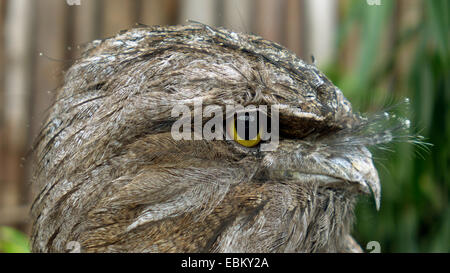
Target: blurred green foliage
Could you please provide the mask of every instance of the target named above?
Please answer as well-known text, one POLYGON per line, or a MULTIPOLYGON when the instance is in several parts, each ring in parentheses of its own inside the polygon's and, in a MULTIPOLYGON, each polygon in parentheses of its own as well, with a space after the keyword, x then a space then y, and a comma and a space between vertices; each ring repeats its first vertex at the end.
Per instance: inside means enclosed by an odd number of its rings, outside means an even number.
POLYGON ((450 252, 450 205, 449 201, 450 185, 449 165, 450 115, 450 82, 449 13, 450 1, 444 0, 420 1, 403 1, 403 5, 415 4, 420 19, 411 26, 403 29, 399 27, 398 14, 403 11, 399 6, 400 1, 383 1, 381 6, 370 6, 364 1, 354 1, 340 2, 341 21, 339 27, 336 60, 328 67, 324 68, 325 72, 352 103, 356 111, 373 112, 394 101, 400 101, 406 97, 410 98, 409 116, 412 126, 411 135, 418 134, 425 136, 425 141, 431 143, 430 151, 424 151, 422 146, 405 143, 396 143, 389 147, 394 152, 385 152, 375 149, 373 150, 382 185, 381 211, 376 211, 373 200, 363 197, 356 208, 357 223, 354 235, 364 248, 369 241, 379 241, 382 252, 450 252), (355 55, 350 64, 343 65, 341 60, 344 49, 348 51, 348 46, 355 50, 350 53, 355 55))
POLYGON ((30 253, 28 239, 26 235, 21 232, 9 227, 4 226, 0 226, 0 253, 30 253))

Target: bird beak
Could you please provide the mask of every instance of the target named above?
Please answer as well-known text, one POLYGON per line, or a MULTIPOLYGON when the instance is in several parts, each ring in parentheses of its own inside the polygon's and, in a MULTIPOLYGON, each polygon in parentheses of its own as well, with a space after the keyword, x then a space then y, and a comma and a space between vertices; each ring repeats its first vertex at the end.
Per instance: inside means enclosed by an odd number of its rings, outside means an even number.
POLYGON ((349 158, 351 165, 349 172, 347 172, 349 181, 356 182, 360 184, 362 191, 368 194, 372 194, 375 201, 376 209, 379 210, 380 208, 381 190, 381 186, 379 178, 378 173, 373 163, 371 153, 366 148, 362 148, 362 154, 365 156, 350 156, 349 158))
POLYGON ((277 153, 269 153, 264 156, 262 165, 269 171, 266 175, 273 179, 284 179, 289 178, 299 182, 317 182, 326 185, 332 185, 339 186, 352 185, 357 186, 357 191, 372 195, 375 201, 376 208, 378 211, 380 207, 381 191, 381 187, 378 173, 374 166, 371 153, 366 147, 360 146, 351 146, 346 149, 345 153, 337 152, 330 153, 328 150, 330 146, 324 146, 324 149, 317 148, 314 152, 308 151, 308 147, 303 146, 299 143, 295 150, 294 148, 281 142, 277 153), (283 148, 285 144, 288 148, 283 148))
POLYGON ((379 211, 380 207, 381 195, 381 188, 380 184, 379 179, 373 180, 375 179, 369 179, 364 181, 365 185, 365 186, 369 188, 367 193, 371 193, 375 201, 375 203, 377 211, 379 211))

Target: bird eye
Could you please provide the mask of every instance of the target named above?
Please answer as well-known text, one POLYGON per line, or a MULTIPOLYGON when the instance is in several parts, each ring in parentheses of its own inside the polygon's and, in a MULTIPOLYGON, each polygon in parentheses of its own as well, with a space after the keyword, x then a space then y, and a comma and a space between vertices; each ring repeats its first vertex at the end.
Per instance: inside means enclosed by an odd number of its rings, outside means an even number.
POLYGON ((253 147, 261 142, 261 138, 263 131, 260 127, 259 120, 259 112, 252 112, 250 113, 246 112, 244 113, 237 113, 233 116, 233 120, 227 124, 227 132, 230 137, 236 142, 245 147, 253 147))

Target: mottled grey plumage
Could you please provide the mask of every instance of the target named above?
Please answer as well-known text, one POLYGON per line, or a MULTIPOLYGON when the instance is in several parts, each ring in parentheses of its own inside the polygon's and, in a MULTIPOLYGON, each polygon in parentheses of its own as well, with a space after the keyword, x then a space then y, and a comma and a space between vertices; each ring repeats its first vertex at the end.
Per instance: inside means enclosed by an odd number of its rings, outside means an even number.
POLYGON ((200 25, 167 27, 139 27, 102 41, 94 41, 80 59, 66 72, 64 84, 58 91, 57 99, 37 142, 35 184, 38 190, 32 210, 33 219, 32 250, 38 252, 64 252, 69 241, 78 241, 85 252, 350 252, 362 251, 350 235, 355 199, 358 194, 372 192, 379 203, 380 190, 378 176, 366 146, 389 141, 391 137, 389 132, 371 132, 368 120, 353 113, 350 104, 338 89, 313 65, 307 64, 279 45, 258 37, 200 25), (280 144, 276 151, 263 152, 256 148, 246 148, 232 141, 174 140, 169 132, 172 124, 171 108, 182 103, 192 106, 194 101, 200 97, 205 105, 243 104, 268 105, 280 104, 288 107, 280 109, 280 144))

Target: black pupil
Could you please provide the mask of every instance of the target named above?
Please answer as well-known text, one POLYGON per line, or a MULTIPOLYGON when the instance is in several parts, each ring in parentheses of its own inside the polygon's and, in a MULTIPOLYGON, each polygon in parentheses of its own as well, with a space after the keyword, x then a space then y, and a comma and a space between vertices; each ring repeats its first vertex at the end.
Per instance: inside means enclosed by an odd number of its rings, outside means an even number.
MULTIPOLYGON (((254 112, 250 113, 246 112, 244 113, 235 114, 235 127, 239 138, 246 140, 253 140, 257 138, 258 133, 260 133, 260 121, 259 123, 260 118, 268 118, 259 112, 254 112)), ((267 124, 269 125, 271 121, 267 120, 267 124)))

